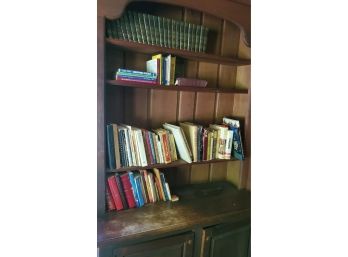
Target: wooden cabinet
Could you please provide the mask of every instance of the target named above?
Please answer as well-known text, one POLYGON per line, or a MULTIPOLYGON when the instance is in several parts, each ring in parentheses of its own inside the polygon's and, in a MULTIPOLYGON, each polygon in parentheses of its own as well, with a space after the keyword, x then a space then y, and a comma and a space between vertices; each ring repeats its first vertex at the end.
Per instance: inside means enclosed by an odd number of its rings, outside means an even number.
POLYGON ((194 238, 193 233, 187 233, 187 234, 169 237, 168 238, 156 240, 124 247, 115 249, 113 252, 113 257, 193 257, 193 242, 194 238))
POLYGON ((250 253, 249 254, 250 238, 250 225, 246 224, 241 226, 237 226, 237 228, 235 224, 223 224, 204 230, 203 257, 248 257, 250 253))

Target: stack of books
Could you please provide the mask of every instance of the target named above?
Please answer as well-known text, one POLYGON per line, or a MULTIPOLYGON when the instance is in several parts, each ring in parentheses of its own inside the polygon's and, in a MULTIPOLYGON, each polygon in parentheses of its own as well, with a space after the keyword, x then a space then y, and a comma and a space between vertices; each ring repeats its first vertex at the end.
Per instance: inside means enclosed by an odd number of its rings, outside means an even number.
POLYGON ((115 79, 118 81, 125 81, 138 82, 150 84, 157 84, 157 74, 155 73, 139 71, 124 69, 118 69, 116 73, 115 79))
POLYGON ((197 52, 205 52, 206 50, 208 33, 208 28, 203 26, 158 16, 130 11, 126 11, 121 18, 114 20, 106 20, 106 37, 110 38, 119 39, 152 45, 158 45, 164 47, 174 48, 197 52))
POLYGON ((165 85, 174 85, 175 75, 176 57, 169 54, 170 55, 161 54, 157 54, 152 56, 152 59, 146 62, 146 66, 147 72, 149 72, 157 74, 158 80, 158 84, 165 85))
POLYGON ((107 139, 108 165, 110 169, 118 169, 126 167, 144 167, 156 164, 167 164, 177 160, 181 159, 189 163, 217 159, 230 159, 233 157, 240 160, 244 160, 244 155, 240 130, 240 121, 224 117, 223 124, 211 124, 206 128, 200 125, 189 122, 182 122, 177 125, 167 123, 163 124, 163 128, 155 129, 151 131, 123 124, 111 124, 107 125, 107 139))
POLYGON ((133 208, 138 208, 150 203, 154 203, 160 201, 171 201, 172 198, 168 182, 166 182, 164 174, 155 168, 153 172, 145 170, 131 171, 121 174, 112 175, 107 178, 106 191, 106 202, 108 211, 118 210, 117 211, 133 208))

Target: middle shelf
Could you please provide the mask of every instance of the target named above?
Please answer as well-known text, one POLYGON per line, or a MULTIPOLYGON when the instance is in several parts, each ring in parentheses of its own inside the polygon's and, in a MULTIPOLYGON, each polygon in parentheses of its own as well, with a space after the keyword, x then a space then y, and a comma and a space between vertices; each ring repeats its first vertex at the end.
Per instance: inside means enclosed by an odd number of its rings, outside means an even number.
POLYGON ((129 88, 134 88, 153 89, 160 90, 181 91, 187 91, 202 92, 206 92, 227 93, 231 93, 248 94, 248 89, 227 88, 223 88, 201 87, 197 87, 181 86, 171 85, 167 86, 163 85, 150 85, 146 83, 126 81, 112 80, 108 80, 106 81, 109 85, 118 86, 129 88))
POLYGON ((188 166, 201 164, 205 164, 223 162, 236 161, 240 161, 237 159, 232 158, 234 159, 216 159, 212 160, 195 162, 189 163, 182 160, 173 161, 173 162, 166 164, 162 163, 150 165, 144 167, 140 166, 124 167, 117 169, 107 169, 106 171, 109 173, 121 172, 135 170, 143 170, 157 168, 170 168, 184 166, 188 166))

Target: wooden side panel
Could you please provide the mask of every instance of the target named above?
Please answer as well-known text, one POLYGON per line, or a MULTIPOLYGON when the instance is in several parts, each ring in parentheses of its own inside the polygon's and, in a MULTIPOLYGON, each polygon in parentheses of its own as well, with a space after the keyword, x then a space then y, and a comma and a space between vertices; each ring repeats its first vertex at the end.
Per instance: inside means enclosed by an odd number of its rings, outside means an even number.
POLYGON ((192 121, 194 118, 195 98, 195 92, 179 92, 178 95, 178 102, 177 119, 178 123, 180 121, 192 121))
POLYGON ((209 182, 209 170, 210 168, 208 164, 200 164, 196 165, 193 165, 191 168, 191 184, 209 182))

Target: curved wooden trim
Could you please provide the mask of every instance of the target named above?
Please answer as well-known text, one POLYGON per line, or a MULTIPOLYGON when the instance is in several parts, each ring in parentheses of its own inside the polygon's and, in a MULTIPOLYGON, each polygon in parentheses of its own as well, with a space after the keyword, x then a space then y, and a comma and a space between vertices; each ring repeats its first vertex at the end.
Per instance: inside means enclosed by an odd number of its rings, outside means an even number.
POLYGON ((98 11, 100 11, 100 15, 107 17, 105 18, 114 19, 120 17, 127 5, 132 2, 153 2, 166 4, 180 6, 188 8, 210 14, 216 16, 234 23, 243 31, 244 39, 244 43, 249 47, 251 46, 250 27, 250 6, 238 3, 232 1, 222 0, 214 0, 216 1, 206 0, 197 1, 191 0, 125 0, 100 0, 101 8, 98 8, 98 11))

